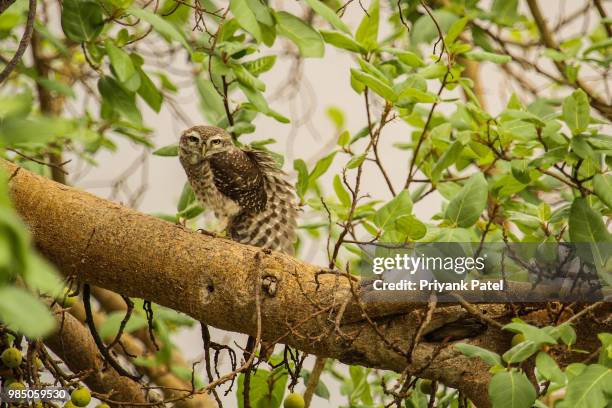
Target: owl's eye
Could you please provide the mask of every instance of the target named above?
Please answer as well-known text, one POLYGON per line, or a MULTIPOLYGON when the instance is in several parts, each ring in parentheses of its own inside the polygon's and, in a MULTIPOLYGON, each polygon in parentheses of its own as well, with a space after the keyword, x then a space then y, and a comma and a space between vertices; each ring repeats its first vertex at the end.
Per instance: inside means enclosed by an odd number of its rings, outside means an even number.
POLYGON ((221 140, 219 139, 213 139, 211 142, 212 145, 219 145, 221 142, 221 140))
POLYGON ((195 136, 188 136, 188 141, 193 143, 197 143, 199 139, 195 136))

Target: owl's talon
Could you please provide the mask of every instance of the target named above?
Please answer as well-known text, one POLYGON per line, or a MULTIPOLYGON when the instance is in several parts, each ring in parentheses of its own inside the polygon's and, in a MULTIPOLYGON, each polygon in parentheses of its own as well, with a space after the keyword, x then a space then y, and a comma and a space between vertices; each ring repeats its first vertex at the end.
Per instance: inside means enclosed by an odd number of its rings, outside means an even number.
POLYGON ((220 236, 220 235, 214 232, 208 231, 200 228, 196 230, 197 233, 209 236, 216 238, 219 238, 220 236))

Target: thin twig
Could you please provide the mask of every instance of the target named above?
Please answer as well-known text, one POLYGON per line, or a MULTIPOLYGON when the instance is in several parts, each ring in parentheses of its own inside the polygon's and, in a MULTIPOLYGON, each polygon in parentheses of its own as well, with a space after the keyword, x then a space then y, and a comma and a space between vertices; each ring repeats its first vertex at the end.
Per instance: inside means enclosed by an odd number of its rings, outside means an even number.
POLYGON ((33 31, 37 4, 36 0, 29 0, 29 9, 24 33, 19 43, 18 48, 12 59, 8 63, 0 73, 0 83, 4 82, 15 68, 23 56, 29 44, 30 44, 33 31))
POLYGON ((104 344, 95 326, 91 305, 91 292, 89 284, 83 284, 83 301, 86 315, 85 319, 86 323, 89 328, 94 341, 103 357, 105 361, 113 367, 117 373, 138 382, 140 378, 129 373, 111 356, 109 350, 104 344))
POLYGON ((25 154, 13 148, 5 147, 6 150, 14 153, 28 160, 48 167, 53 168, 61 172, 66 175, 69 173, 61 167, 71 162, 71 159, 65 161, 59 164, 55 164, 53 163, 40 160, 25 154))

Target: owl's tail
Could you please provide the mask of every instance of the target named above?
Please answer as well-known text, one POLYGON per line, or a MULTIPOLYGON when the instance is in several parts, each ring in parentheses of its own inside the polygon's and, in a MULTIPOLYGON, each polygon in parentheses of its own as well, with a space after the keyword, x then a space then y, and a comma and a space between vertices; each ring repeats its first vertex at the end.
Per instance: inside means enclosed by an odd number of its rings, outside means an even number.
POLYGON ((266 206, 263 211, 256 213, 245 211, 238 213, 232 221, 229 233, 233 240, 243 243, 276 251, 280 251, 292 255, 294 251, 293 245, 296 239, 297 217, 297 209, 292 186, 282 178, 281 171, 265 173, 267 199, 266 206))

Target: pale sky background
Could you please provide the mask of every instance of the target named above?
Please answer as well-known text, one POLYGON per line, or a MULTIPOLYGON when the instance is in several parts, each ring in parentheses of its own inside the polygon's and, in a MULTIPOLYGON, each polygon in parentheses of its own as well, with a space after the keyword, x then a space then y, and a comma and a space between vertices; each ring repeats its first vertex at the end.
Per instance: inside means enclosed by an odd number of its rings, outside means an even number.
MULTIPOLYGON (((285 168, 295 180, 292 170, 292 159, 303 158, 311 167, 321 155, 321 149, 327 143, 335 140, 336 135, 332 124, 325 113, 329 106, 341 107, 346 114, 347 128, 353 134, 366 124, 363 98, 352 90, 349 83, 349 68, 357 65, 347 54, 327 45, 325 58, 319 59, 307 59, 304 64, 304 79, 309 85, 301 88, 296 99, 290 101, 282 100, 271 102, 271 107, 296 122, 305 107, 312 110, 311 122, 292 131, 292 125, 282 124, 262 115, 255 122, 257 129, 254 134, 246 136, 244 140, 257 140, 275 137, 279 142, 269 148, 286 155, 285 168)), ((146 192, 139 206, 140 211, 174 213, 177 200, 186 178, 177 158, 167 158, 148 155, 147 173, 137 171, 126 180, 132 190, 137 190, 146 181, 146 192)), ((111 197, 109 181, 117 178, 142 156, 142 148, 117 137, 118 153, 103 153, 97 156, 99 166, 90 169, 76 181, 76 185, 102 197, 111 197)), ((409 155, 394 148, 392 143, 408 141, 410 128, 398 118, 385 128, 379 151, 395 187, 398 191, 406 177, 409 155)), ((145 124, 154 129, 153 140, 158 148, 176 142, 180 132, 188 127, 165 107, 158 115, 142 104, 145 124)), ((496 66, 486 63, 480 66, 489 112, 496 115, 505 105, 513 89, 496 66)), ((189 126, 205 123, 199 107, 199 98, 193 85, 181 88, 176 98, 182 112, 189 120, 189 126)), ((193 329, 181 331, 173 337, 189 361, 199 360, 203 353, 199 329, 197 325, 193 329)), ((388 200, 391 196, 377 169, 370 164, 366 164, 362 186, 372 197, 388 200)), ((274 69, 262 76, 269 96, 294 73, 289 61, 280 57, 274 69)), ((559 13, 567 14, 583 5, 583 1, 540 0, 541 6, 552 24, 557 23, 559 13)), ((426 221, 440 209, 441 200, 438 194, 431 194, 428 198, 417 204, 414 211, 419 219, 426 221)), ((333 395, 330 403, 315 396, 312 407, 337 406, 347 402, 339 393, 339 384, 327 376, 322 376, 333 395)), ((325 263, 324 243, 310 240, 301 255, 305 261, 325 263)), ((355 1, 348 8, 343 20, 355 30, 363 13, 355 1)), ((228 335, 215 330, 214 340, 244 344, 245 335, 228 335)), ((346 161, 338 159, 321 182, 331 192, 331 178, 346 161)), ((292 0, 280 0, 273 3, 289 11, 299 12, 301 4, 292 0)), ((234 391, 222 400, 227 408, 237 406, 234 391)), ((273 54, 286 43, 278 40, 274 50, 264 49, 261 55, 273 54)), ((579 20, 566 31, 574 32, 582 27, 583 22, 579 20)), ((179 58, 174 58, 172 68, 179 69, 184 65, 179 58)), ((439 111, 453 112, 453 104, 445 104, 439 111)), ((127 199, 123 194, 112 198, 123 202, 127 199)), ((599 19, 592 14, 590 24, 599 19)), ((387 7, 389 2, 383 1, 383 7, 387 7)), ((310 370, 312 362, 306 364, 310 370)), ((610 1, 606 5, 610 10, 610 1)))

